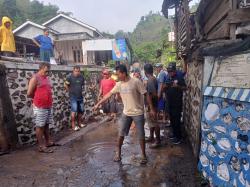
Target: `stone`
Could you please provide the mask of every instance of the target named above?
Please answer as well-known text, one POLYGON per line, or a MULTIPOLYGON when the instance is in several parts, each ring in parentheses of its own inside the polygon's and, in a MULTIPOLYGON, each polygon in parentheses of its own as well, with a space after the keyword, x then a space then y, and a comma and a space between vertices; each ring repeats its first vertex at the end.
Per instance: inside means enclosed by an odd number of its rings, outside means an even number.
POLYGON ((220 133, 225 134, 226 132, 226 128, 222 126, 218 126, 214 127, 217 132, 220 133))
POLYGON ((16 105, 16 107, 19 109, 21 109, 26 105, 22 102, 18 102, 16 105))
POLYGON ((209 156, 213 157, 217 156, 217 152, 215 148, 211 143, 208 147, 208 150, 209 156))
POLYGON ((247 132, 250 130, 250 120, 246 118, 242 117, 238 117, 236 121, 237 121, 237 124, 240 129, 241 130, 247 132))
POLYGON ((220 112, 219 107, 217 104, 211 103, 210 104, 209 103, 205 112, 205 118, 209 121, 214 121, 219 118, 219 110, 220 112))
POLYGON ((27 86, 27 85, 23 83, 22 82, 21 87, 23 87, 23 88, 27 86))
POLYGON ((230 142, 227 138, 223 138, 219 140, 218 141, 218 145, 220 148, 224 150, 229 151, 231 150, 231 146, 230 142))
POLYGON ((21 142, 26 143, 29 141, 30 141, 30 137, 25 135, 21 135, 23 136, 20 136, 21 142))
POLYGON ((11 95, 12 97, 19 96, 20 92, 21 91, 17 90, 11 95))
POLYGON ((11 84, 10 88, 15 90, 16 89, 20 86, 18 84, 14 82, 14 83, 11 84))
POLYGON ((26 97, 24 95, 20 95, 21 102, 22 100, 23 102, 26 101, 26 97))
POLYGON ((23 77, 24 78, 26 74, 25 71, 23 71, 20 73, 20 77, 23 77))
POLYGON ((27 73, 28 78, 30 78, 34 75, 30 72, 27 73))
POLYGON ((229 171, 227 165, 225 163, 221 163, 223 164, 218 165, 217 170, 217 175, 221 180, 226 181, 228 182, 230 179, 229 171))
POLYGON ((209 161, 207 157, 206 156, 202 154, 201 156, 200 154, 200 161, 203 167, 207 167, 209 165, 209 161))
POLYGON ((21 94, 26 95, 27 95, 27 89, 24 90, 23 91, 22 89, 21 94))
POLYGON ((15 70, 11 71, 10 70, 7 74, 7 77, 14 78, 12 79, 17 79, 18 77, 18 72, 15 70))
POLYGON ((21 114, 17 114, 16 116, 16 120, 19 121, 21 121, 24 117, 25 116, 21 114))

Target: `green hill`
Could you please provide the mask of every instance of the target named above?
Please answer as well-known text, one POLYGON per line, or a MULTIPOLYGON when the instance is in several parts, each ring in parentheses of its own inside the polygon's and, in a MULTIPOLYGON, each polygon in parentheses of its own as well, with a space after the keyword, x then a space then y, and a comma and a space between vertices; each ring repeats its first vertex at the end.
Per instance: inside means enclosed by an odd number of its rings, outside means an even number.
POLYGON ((155 13, 151 12, 145 16, 142 16, 136 27, 132 33, 126 33, 121 30, 114 35, 117 37, 126 37, 130 40, 132 47, 134 51, 134 57, 135 61, 145 62, 149 62, 153 63, 160 62, 167 63, 174 58, 172 53, 169 53, 169 50, 173 51, 173 49, 170 49, 170 44, 167 40, 168 38, 168 34, 171 30, 170 26, 170 22, 174 22, 171 20, 169 20, 159 13, 155 13))

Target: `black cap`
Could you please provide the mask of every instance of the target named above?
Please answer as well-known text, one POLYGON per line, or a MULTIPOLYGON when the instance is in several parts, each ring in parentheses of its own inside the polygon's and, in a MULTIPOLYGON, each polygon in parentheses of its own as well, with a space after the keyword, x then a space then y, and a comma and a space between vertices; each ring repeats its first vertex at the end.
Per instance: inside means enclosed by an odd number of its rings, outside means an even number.
POLYGON ((170 62, 167 69, 168 72, 176 71, 176 63, 174 62, 170 62))

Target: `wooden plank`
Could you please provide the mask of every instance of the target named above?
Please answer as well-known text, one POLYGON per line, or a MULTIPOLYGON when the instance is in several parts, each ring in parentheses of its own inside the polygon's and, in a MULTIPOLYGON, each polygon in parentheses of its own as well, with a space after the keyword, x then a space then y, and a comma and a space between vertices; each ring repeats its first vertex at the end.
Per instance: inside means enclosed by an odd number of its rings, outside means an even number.
MULTIPOLYGON (((232 39, 236 39, 236 33, 235 35, 236 29, 236 24, 231 24, 230 27, 230 38, 232 39)), ((232 11, 236 10, 237 8, 237 0, 230 0, 230 7, 232 11)))
POLYGON ((228 23, 224 23, 222 24, 218 27, 219 28, 215 30, 212 32, 208 34, 206 38, 209 40, 212 40, 225 38, 229 38, 230 34, 229 36, 230 32, 229 34, 229 25, 228 23))
MULTIPOLYGON (((225 3, 225 0, 210 0, 206 0, 207 5, 208 6, 204 7, 203 12, 204 10, 204 18, 203 16, 204 23, 208 22, 209 21, 211 16, 213 16, 213 15, 216 11, 218 7, 220 7, 222 3, 225 3)), ((226 0, 227 1, 229 0, 226 0)))
POLYGON ((219 7, 218 6, 214 13, 210 18, 206 24, 205 23, 204 29, 204 33, 207 34, 211 31, 213 27, 219 23, 217 22, 219 22, 227 15, 230 10, 230 7, 228 5, 228 1, 226 0, 220 0, 224 2, 222 3, 221 3, 219 7))
POLYGON ((245 22, 249 22, 250 20, 250 8, 245 8, 243 9, 237 9, 229 12, 227 19, 228 23, 232 24, 236 24, 245 22))

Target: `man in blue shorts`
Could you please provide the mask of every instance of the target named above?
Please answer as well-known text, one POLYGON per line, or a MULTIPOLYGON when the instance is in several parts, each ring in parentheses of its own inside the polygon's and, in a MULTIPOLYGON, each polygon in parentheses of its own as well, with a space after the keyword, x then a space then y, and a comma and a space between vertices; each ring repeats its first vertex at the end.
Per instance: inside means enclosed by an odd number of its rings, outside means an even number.
POLYGON ((81 75, 80 68, 79 66, 75 66, 73 69, 73 73, 66 77, 65 86, 66 89, 69 93, 71 108, 71 122, 72 128, 74 131, 78 131, 80 129, 79 126, 82 127, 84 127, 87 126, 82 123, 82 116, 84 112, 83 97, 84 79, 83 75, 81 75), (76 115, 77 117, 78 127, 76 124, 76 115))

